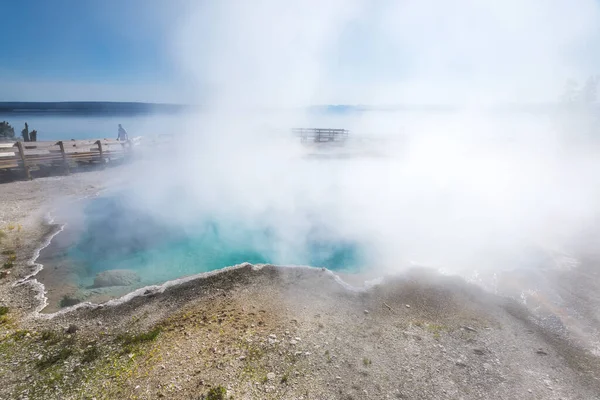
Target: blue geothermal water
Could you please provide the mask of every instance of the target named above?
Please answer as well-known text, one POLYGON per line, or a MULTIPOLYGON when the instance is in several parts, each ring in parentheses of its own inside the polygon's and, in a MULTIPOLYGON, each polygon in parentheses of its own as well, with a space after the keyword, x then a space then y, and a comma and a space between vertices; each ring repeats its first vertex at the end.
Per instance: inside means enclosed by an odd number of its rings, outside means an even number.
POLYGON ((299 237, 297 243, 287 244, 292 250, 281 254, 276 235, 271 227, 239 225, 234 221, 224 221, 211 218, 204 218, 183 228, 158 219, 136 208, 133 204, 121 201, 118 196, 107 196, 90 200, 83 210, 83 217, 74 240, 63 254, 68 261, 80 267, 77 273, 79 287, 90 286, 98 272, 115 269, 126 269, 135 271, 141 278, 141 284, 154 284, 181 277, 223 268, 245 262, 256 263, 274 263, 292 265, 308 265, 357 273, 366 260, 366 250, 360 243, 321 235, 322 227, 316 227, 308 237, 299 237))

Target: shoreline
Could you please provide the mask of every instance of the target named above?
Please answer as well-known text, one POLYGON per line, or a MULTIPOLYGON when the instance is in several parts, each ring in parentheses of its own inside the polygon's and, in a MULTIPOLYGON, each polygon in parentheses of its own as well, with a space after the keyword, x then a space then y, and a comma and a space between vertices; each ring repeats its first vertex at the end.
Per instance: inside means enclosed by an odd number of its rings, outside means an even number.
POLYGON ((49 226, 55 226, 54 232, 50 233, 46 239, 36 249, 33 255, 28 262, 27 265, 34 269, 30 274, 20 279, 12 284, 13 287, 24 285, 31 285, 37 293, 36 298, 40 303, 38 307, 34 310, 32 314, 39 314, 47 305, 47 301, 45 285, 34 277, 45 268, 43 264, 37 262, 41 252, 47 247, 49 246, 53 238, 59 234, 64 230, 65 225, 54 224, 50 214, 48 214, 49 219, 47 222, 49 226))

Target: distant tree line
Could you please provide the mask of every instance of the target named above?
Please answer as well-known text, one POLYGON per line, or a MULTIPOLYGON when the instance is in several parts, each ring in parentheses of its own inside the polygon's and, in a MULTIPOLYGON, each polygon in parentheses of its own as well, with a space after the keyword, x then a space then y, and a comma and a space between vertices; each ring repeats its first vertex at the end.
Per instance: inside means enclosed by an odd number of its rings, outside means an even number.
MULTIPOLYGON (((13 127, 6 121, 2 121, 0 124, 0 140, 15 140, 15 132, 13 127)), ((24 129, 21 132, 21 140, 28 142, 33 142, 37 141, 37 130, 32 130, 30 133, 28 124, 26 121, 24 129)))
POLYGON ((5 139, 9 140, 14 139, 15 135, 14 128, 6 121, 2 121, 0 124, 0 139, 5 139))

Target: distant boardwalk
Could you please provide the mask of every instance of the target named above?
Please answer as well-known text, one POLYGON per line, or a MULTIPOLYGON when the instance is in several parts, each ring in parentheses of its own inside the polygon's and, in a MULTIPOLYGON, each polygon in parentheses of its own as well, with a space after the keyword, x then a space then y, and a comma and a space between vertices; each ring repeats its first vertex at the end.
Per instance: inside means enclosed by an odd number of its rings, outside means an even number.
POLYGON ((348 137, 349 131, 345 129, 330 129, 308 128, 296 128, 292 129, 292 133, 301 138, 301 142, 313 142, 317 143, 334 142, 344 142, 348 137))

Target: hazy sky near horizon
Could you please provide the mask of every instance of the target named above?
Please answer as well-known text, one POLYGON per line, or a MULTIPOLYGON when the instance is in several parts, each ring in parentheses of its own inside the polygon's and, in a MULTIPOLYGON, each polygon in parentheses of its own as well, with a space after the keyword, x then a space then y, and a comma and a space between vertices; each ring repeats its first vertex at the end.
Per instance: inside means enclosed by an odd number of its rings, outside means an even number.
POLYGON ((273 105, 336 104, 373 104, 473 102, 484 101, 551 101, 557 98, 567 79, 581 80, 600 71, 600 0, 507 0, 502 2, 461 0, 452 3, 440 0, 348 0, 308 1, 297 4, 276 1, 130 0, 79 1, 75 0, 5 0, 0 3, 0 12, 4 17, 4 34, 0 36, 0 101, 52 101, 83 100, 203 103, 209 97, 249 104, 273 105))

